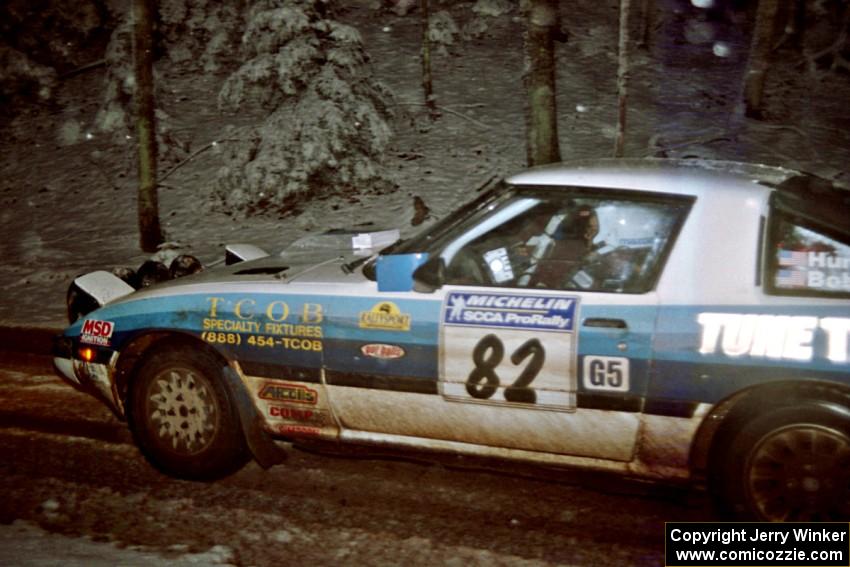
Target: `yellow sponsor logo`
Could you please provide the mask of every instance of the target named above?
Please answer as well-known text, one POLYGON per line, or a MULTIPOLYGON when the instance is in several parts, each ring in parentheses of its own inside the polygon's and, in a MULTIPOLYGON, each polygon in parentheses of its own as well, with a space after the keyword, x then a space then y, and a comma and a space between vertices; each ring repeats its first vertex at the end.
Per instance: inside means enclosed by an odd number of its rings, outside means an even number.
POLYGON ((401 312, 396 304, 386 301, 376 304, 371 310, 360 312, 359 323, 359 328, 400 331, 409 331, 411 318, 410 314, 401 312))

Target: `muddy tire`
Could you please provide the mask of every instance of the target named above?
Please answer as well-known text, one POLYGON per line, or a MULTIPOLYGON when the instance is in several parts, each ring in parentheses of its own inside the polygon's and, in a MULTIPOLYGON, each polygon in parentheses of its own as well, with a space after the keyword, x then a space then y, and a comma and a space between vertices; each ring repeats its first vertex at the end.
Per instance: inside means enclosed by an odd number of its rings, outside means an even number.
POLYGON ((145 359, 130 387, 128 403, 128 419, 135 439, 143 454, 156 468, 169 475, 185 479, 210 480, 231 474, 243 466, 249 457, 238 414, 231 395, 221 375, 221 363, 212 354, 196 348, 183 346, 157 350, 145 359))
POLYGON ((721 462, 715 464, 715 490, 722 499, 723 512, 737 519, 771 521, 850 521, 850 413, 847 409, 830 404, 819 404, 811 402, 802 406, 786 407, 768 412, 745 423, 732 439, 721 462))

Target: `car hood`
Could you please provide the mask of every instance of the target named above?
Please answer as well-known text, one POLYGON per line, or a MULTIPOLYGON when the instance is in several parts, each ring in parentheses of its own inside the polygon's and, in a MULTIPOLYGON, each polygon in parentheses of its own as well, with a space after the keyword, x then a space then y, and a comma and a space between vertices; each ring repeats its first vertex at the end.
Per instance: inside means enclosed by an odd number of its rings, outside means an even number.
POLYGON ((352 282, 352 278, 362 279, 360 267, 368 257, 359 256, 347 251, 324 251, 285 253, 225 266, 217 266, 194 275, 167 282, 153 287, 158 288, 216 282, 220 283, 237 282, 322 283, 352 282))

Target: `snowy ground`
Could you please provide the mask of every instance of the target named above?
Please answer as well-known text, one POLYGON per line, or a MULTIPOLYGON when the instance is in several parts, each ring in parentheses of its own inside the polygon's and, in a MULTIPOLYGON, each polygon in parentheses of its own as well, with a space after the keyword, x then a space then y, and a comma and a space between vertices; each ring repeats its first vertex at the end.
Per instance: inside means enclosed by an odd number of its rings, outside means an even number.
POLYGON ((181 553, 181 549, 176 549, 168 555, 146 551, 140 548, 121 548, 113 543, 94 542, 89 538, 74 538, 46 532, 38 527, 23 521, 16 521, 9 525, 0 524, 0 564, 8 566, 21 567, 158 567, 165 565, 181 567, 228 566, 233 553, 225 546, 216 546, 204 553, 181 553))
POLYGON ((705 521, 713 516, 707 494, 671 485, 656 485, 596 471, 563 470, 445 454, 309 444, 287 450, 287 462, 265 471, 252 462, 232 476, 210 483, 186 482, 161 475, 144 460, 125 426, 99 401, 67 386, 51 373, 47 361, 30 359, 0 366, 0 529, 0 564, 89 565, 86 553, 137 566, 142 560, 129 549, 161 557, 161 565, 197 560, 199 566, 229 563, 242 566, 321 565, 423 566, 442 565, 509 565, 513 567, 553 567, 563 565, 660 565, 663 561, 664 521, 705 521), (26 529, 21 521, 66 538, 26 529))

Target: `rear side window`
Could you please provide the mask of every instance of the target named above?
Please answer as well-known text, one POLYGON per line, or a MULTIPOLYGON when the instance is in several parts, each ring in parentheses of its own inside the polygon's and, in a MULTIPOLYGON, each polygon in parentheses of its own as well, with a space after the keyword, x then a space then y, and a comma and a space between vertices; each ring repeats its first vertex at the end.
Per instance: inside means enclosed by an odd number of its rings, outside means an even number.
POLYGON ((772 293, 782 295, 828 297, 850 297, 850 237, 831 231, 810 220, 797 217, 785 212, 775 211, 772 219, 767 258, 767 290, 772 293))

